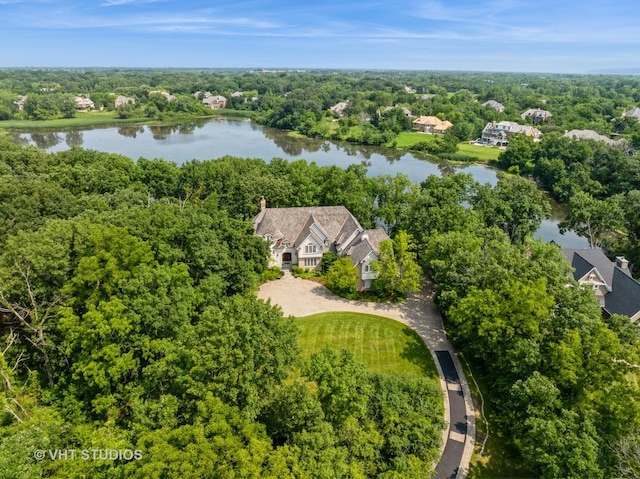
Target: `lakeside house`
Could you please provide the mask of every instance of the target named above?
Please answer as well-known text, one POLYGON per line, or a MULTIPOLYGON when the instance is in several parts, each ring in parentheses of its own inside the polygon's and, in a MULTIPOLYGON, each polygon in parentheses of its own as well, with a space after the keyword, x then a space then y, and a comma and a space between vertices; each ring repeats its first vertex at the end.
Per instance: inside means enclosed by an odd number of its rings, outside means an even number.
POLYGON ((479 142, 484 145, 506 147, 511 136, 517 133, 526 135, 537 140, 541 137, 541 132, 532 126, 519 124, 515 122, 505 121, 497 122, 493 121, 488 123, 482 131, 482 135, 479 142))
POLYGON ((80 96, 76 96, 75 99, 75 108, 78 110, 84 110, 95 109, 95 105, 94 102, 87 97, 80 96))
POLYGON ((454 125, 449 120, 441 120, 434 116, 420 116, 419 118, 413 121, 413 125, 418 131, 426 133, 437 134, 443 134, 454 125))
POLYGON ((604 315, 608 317, 614 314, 620 314, 628 317, 634 322, 640 319, 640 284, 632 277, 627 260, 623 257, 617 257, 613 263, 600 248, 586 248, 584 249, 563 249, 562 252, 574 269, 573 277, 582 288, 591 289, 601 305, 604 315))
POLYGON ((380 229, 364 229, 345 206, 295 207, 291 208, 267 208, 264 196, 260 198, 260 212, 253 218, 254 234, 261 237, 270 244, 270 266, 277 266, 287 270, 294 265, 307 269, 320 270, 323 253, 331 251, 342 257, 349 257, 358 272, 358 289, 368 289, 377 275, 370 262, 379 260, 379 243, 389 238, 385 231, 380 229))
POLYGON ((565 131, 563 136, 568 137, 575 140, 591 140, 600 141, 605 143, 611 146, 619 146, 625 142, 625 139, 614 140, 606 136, 599 134, 593 130, 584 129, 586 130, 573 129, 575 130, 565 131))
POLYGON ((504 112, 505 108, 502 104, 494 100, 489 100, 481 104, 481 106, 491 108, 498 112, 504 112))
POLYGON ((535 125, 541 125, 544 121, 552 116, 551 112, 546 110, 538 109, 528 109, 520 115, 520 118, 523 119, 530 117, 532 118, 532 123, 535 125))
POLYGON ((126 97, 121 95, 116 98, 114 102, 115 108, 117 108, 124 105, 130 104, 134 105, 135 104, 135 100, 134 98, 126 97))
MULTIPOLYGON (((212 109, 222 109, 226 107, 227 100, 224 96, 218 95, 213 95, 208 91, 203 94, 202 103, 212 109)), ((201 92, 196 92, 196 98, 201 92)))

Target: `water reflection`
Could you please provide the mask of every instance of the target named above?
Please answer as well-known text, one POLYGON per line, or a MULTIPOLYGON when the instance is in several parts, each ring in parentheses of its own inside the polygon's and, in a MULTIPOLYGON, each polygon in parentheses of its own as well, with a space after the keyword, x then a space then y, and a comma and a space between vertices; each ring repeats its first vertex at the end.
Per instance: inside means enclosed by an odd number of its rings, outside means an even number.
POLYGON ((84 141, 83 138, 83 132, 79 130, 71 130, 65 132, 65 141, 66 145, 70 148, 77 146, 77 147, 82 146, 84 141))
POLYGON ((133 138, 133 139, 137 138, 138 134, 142 134, 145 131, 143 126, 135 126, 130 125, 126 126, 122 126, 117 128, 117 132, 122 136, 129 138, 133 138))
POLYGON ((46 133, 32 133, 31 138, 32 142, 39 148, 44 149, 49 149, 59 144, 62 140, 59 134, 52 132, 46 133))

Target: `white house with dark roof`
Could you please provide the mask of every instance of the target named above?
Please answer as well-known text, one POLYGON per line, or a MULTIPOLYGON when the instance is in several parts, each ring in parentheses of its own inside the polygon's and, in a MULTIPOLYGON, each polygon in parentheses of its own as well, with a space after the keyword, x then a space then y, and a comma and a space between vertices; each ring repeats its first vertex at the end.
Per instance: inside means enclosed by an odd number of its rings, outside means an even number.
POLYGON ((286 269, 294 265, 309 269, 319 270, 323 253, 331 251, 342 257, 349 257, 358 271, 359 278, 358 289, 369 288, 372 280, 376 278, 371 262, 378 260, 379 246, 380 242, 389 239, 385 231, 378 229, 365 230, 345 206, 331 206, 280 208, 267 208, 265 197, 260 198, 260 211, 253 221, 254 233, 269 243, 271 255, 270 264, 286 269))
POLYGON ((628 261, 622 257, 617 257, 615 262, 610 261, 600 248, 588 248, 586 249, 563 249, 563 253, 574 269, 573 277, 581 287, 593 290, 594 294, 599 301, 605 315, 620 314, 628 317, 633 321, 640 319, 640 284, 631 275, 628 265, 628 261))
POLYGON ((488 123, 483 130, 481 136, 480 143, 491 146, 507 146, 510 137, 515 134, 523 134, 536 140, 538 140, 541 136, 541 132, 537 129, 529 125, 522 125, 515 122, 505 121, 497 122, 493 121, 488 123))

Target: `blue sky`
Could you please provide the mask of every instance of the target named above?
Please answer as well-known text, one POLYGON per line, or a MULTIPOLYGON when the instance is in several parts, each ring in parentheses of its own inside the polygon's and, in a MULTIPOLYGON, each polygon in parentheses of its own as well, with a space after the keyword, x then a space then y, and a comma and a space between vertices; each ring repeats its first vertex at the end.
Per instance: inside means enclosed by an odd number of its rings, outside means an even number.
POLYGON ((128 67, 223 67, 461 70, 583 73, 596 70, 640 69, 640 2, 636 0, 617 1, 595 0, 389 0, 385 1, 327 0, 270 1, 258 0, 219 1, 169 0, 0 0, 0 67, 36 66, 47 67, 117 66, 128 67))

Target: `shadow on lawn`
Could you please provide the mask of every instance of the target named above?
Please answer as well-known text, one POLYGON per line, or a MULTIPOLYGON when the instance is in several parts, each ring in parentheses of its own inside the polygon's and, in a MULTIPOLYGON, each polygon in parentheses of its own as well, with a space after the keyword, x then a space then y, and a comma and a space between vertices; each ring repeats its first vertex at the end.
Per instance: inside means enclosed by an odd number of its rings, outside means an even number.
POLYGON ((428 349, 424 342, 416 332, 409 329, 403 329, 403 334, 408 337, 405 347, 400 355, 404 359, 418 366, 423 374, 430 379, 438 380, 438 373, 432 358, 428 349))

